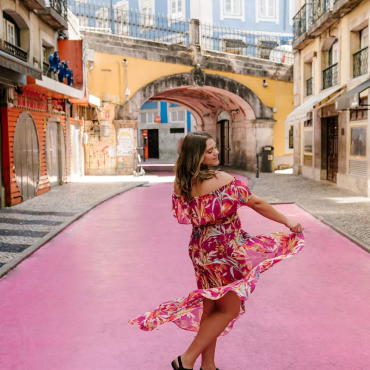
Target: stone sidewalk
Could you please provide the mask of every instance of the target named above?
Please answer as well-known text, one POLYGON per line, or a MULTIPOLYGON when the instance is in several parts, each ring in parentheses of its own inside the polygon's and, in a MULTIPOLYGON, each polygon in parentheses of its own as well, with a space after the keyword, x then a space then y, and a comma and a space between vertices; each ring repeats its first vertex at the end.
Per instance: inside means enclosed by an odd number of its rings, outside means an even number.
POLYGON ((147 180, 143 178, 137 179, 130 178, 131 182, 124 182, 116 177, 111 183, 105 179, 101 182, 72 182, 62 186, 57 186, 47 193, 10 208, 0 209, 0 277, 8 271, 11 265, 15 265, 40 246, 52 238, 62 229, 86 212, 100 203, 112 197, 125 191, 144 184, 147 180))
POLYGON ((346 190, 340 188, 329 182, 320 182, 311 180, 304 177, 291 174, 274 174, 261 173, 259 178, 257 179, 254 173, 232 169, 233 170, 224 168, 225 171, 239 173, 250 178, 251 182, 250 187, 253 193, 265 199, 271 203, 296 203, 316 217, 336 230, 369 252, 370 252, 370 198, 361 196, 346 190))

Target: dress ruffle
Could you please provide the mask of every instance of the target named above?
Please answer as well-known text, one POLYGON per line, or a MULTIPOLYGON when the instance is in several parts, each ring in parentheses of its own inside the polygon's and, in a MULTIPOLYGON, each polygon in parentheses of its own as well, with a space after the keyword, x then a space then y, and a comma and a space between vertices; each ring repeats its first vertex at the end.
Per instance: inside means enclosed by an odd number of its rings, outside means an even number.
POLYGON ((172 322, 181 328, 192 331, 198 331, 199 325, 203 310, 203 298, 217 300, 223 297, 227 292, 233 292, 239 296, 242 301, 240 313, 227 327, 221 335, 225 335, 230 332, 235 322, 244 312, 244 305, 255 288, 261 274, 277 263, 284 259, 291 257, 301 251, 304 246, 304 239, 303 234, 289 233, 274 233, 260 236, 249 236, 248 242, 240 246, 234 253, 234 258, 240 262, 244 259, 244 275, 247 271, 247 275, 226 285, 207 289, 199 289, 195 290, 185 297, 163 303, 157 308, 129 321, 130 324, 138 324, 140 328, 145 331, 150 331, 167 322, 172 322), (250 252, 254 253, 258 252, 267 254, 272 257, 265 259, 250 270, 248 267, 248 261, 244 258, 250 252), (260 250, 260 243, 254 243, 259 240, 268 241, 272 241, 275 246, 271 249, 267 248, 262 252, 260 250))

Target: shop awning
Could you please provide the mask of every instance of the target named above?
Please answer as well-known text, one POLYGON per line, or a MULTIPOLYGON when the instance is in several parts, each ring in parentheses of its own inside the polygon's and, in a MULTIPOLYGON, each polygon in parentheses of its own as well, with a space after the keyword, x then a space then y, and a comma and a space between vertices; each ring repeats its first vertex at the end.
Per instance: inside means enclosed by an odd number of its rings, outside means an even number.
POLYGON ((91 94, 87 93, 87 96, 86 93, 86 91, 83 99, 75 99, 71 98, 70 101, 73 104, 83 105, 85 106, 89 105, 93 107, 100 107, 101 103, 101 99, 91 94))
POLYGON ((313 96, 306 101, 297 108, 287 116, 286 124, 292 124, 308 120, 310 117, 310 112, 315 108, 313 107, 332 94, 343 88, 340 86, 336 86, 325 90, 318 94, 313 96))
POLYGON ((336 100, 335 105, 335 109, 339 111, 340 110, 353 109, 359 107, 360 103, 360 93, 365 90, 369 88, 370 88, 370 79, 368 79, 368 80, 357 86, 343 95, 337 99, 336 100))
POLYGON ((17 58, 2 51, 0 51, 0 66, 9 69, 22 75, 28 76, 39 80, 42 80, 42 70, 38 68, 37 68, 32 65, 17 58))

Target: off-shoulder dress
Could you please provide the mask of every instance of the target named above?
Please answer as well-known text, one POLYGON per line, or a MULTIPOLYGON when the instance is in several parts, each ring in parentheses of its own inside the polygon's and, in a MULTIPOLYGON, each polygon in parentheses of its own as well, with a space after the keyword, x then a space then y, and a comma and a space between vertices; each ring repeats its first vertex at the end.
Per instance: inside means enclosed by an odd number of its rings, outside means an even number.
POLYGON ((180 224, 192 224, 193 228, 189 248, 189 254, 194 267, 198 289, 194 290, 187 296, 163 303, 157 308, 129 321, 130 324, 138 324, 142 330, 150 331, 167 322, 172 322, 184 330, 198 331, 203 309, 203 298, 214 300, 220 299, 228 292, 233 292, 239 296, 242 302, 239 316, 230 323, 221 335, 225 335, 230 332, 235 322, 244 312, 244 305, 255 288, 261 273, 267 270, 275 264, 298 253, 304 246, 304 238, 302 234, 278 232, 264 235, 253 236, 242 230, 240 219, 237 213, 237 209, 246 204, 252 195, 247 186, 241 181, 234 179, 228 184, 204 196, 194 197, 190 200, 178 195, 174 192, 172 196, 172 212, 180 224))

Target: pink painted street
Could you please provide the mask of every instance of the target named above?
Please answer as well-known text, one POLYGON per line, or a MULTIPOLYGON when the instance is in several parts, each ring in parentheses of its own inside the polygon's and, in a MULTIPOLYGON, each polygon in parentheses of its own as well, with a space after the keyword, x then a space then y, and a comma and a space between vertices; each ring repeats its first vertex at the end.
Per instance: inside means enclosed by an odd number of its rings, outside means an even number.
MULTIPOLYGON (((161 183, 150 186, 137 187, 112 198, 89 212, 24 261, 0 281, 0 368, 7 370, 131 370, 144 369, 163 370, 171 368, 170 362, 183 352, 194 337, 194 333, 185 331, 170 323, 148 333, 126 323, 131 319, 158 306, 162 302, 184 296, 196 288, 194 270, 187 249, 192 227, 177 224, 171 213, 171 183, 161 183)), ((370 255, 348 240, 323 224, 294 204, 283 204, 274 206, 281 212, 301 222, 305 228, 306 247, 297 256, 281 262, 262 275, 256 289, 246 304, 246 313, 236 323, 231 333, 219 339, 216 363, 220 370, 243 369, 288 370, 318 369, 323 370, 364 370, 370 368, 369 340, 370 336, 369 304, 370 300, 370 255)), ((263 218, 246 206, 238 210, 244 230, 252 234, 261 234, 276 231, 286 231, 285 227, 263 218)), ((199 363, 193 368, 199 369, 199 363)))

